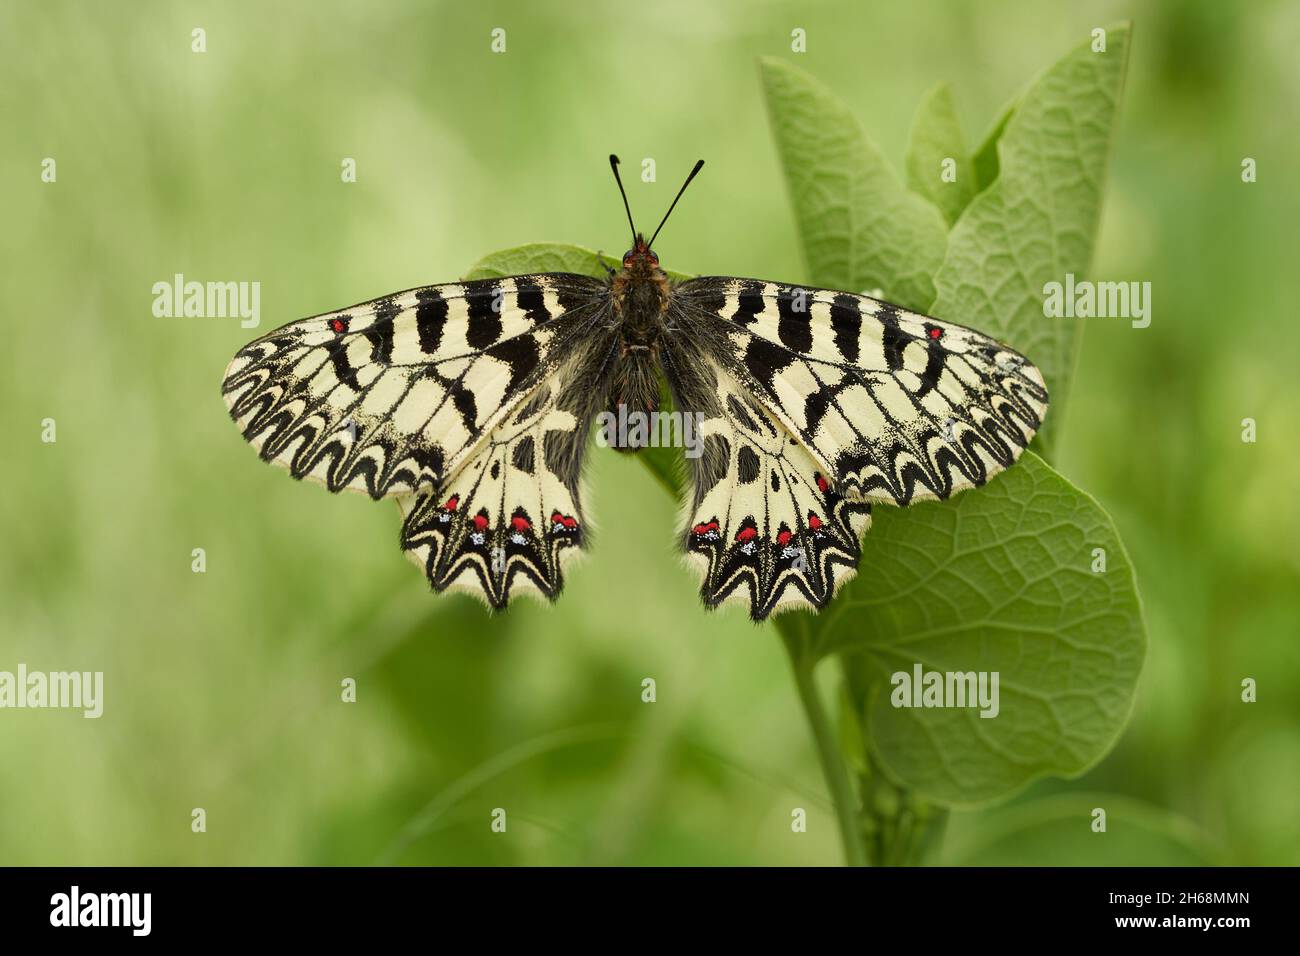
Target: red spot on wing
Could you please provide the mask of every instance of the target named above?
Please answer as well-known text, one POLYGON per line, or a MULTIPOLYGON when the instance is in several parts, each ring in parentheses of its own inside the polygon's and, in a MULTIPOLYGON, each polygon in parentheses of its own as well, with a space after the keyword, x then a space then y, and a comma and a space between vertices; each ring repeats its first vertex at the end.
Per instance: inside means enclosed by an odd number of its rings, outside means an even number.
POLYGON ((450 512, 455 511, 458 506, 460 500, 459 495, 452 495, 445 503, 443 506, 443 510, 450 512))
POLYGON ((779 532, 777 536, 777 543, 783 547, 789 544, 793 534, 790 530, 786 529, 779 532))
POLYGON ((348 325, 346 320, 338 317, 329 320, 329 327, 336 333, 341 334, 347 331, 348 325))
POLYGON ((553 525, 559 526, 566 530, 576 530, 578 524, 576 520, 571 516, 564 515, 557 511, 554 511, 551 516, 551 521, 553 525))
POLYGON ((745 542, 753 540, 757 535, 757 528, 750 526, 745 526, 738 530, 735 536, 736 541, 745 542))
POLYGON ((829 490, 830 486, 826 478, 818 472, 814 476, 817 486, 821 492, 825 493, 829 490))
POLYGON ((931 327, 928 331, 929 338, 934 341, 939 340, 943 334, 943 329, 936 327, 931 327))
POLYGON ((486 515, 478 514, 473 517, 472 521, 476 529, 481 532, 487 529, 489 521, 486 515))
POLYGON ((511 520, 511 526, 515 531, 520 532, 530 531, 532 527, 531 523, 528 518, 522 515, 514 515, 511 520))
POLYGON ((823 522, 816 513, 810 511, 808 515, 808 526, 814 531, 819 530, 822 526, 823 522))
POLYGON ((719 530, 719 526, 718 521, 714 520, 706 523, 700 523, 694 526, 693 531, 696 535, 703 535, 711 532, 715 532, 719 530))

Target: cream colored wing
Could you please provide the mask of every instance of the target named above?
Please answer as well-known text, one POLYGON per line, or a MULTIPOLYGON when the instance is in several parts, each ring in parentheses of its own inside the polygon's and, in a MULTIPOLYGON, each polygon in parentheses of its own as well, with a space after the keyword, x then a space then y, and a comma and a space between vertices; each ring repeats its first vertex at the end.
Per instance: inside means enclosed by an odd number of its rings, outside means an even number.
POLYGON ((803 444, 837 490, 847 496, 900 505, 925 498, 943 498, 981 484, 1014 462, 1041 424, 1049 398, 1040 371, 1022 355, 978 331, 910 312, 866 296, 745 279, 704 277, 684 282, 674 289, 675 314, 685 336, 701 342, 803 444))
POLYGON ((597 392, 575 386, 601 360, 600 349, 588 349, 555 371, 506 420, 497 425, 471 457, 436 492, 398 498, 404 514, 402 545, 409 557, 423 569, 434 590, 463 590, 500 609, 519 594, 554 598, 563 586, 562 567, 584 544, 586 528, 580 505, 580 472, 597 392))
POLYGON ((705 416, 701 430, 703 452, 694 462, 693 498, 688 504, 685 543, 688 560, 703 574, 702 597, 710 607, 729 600, 747 604, 755 621, 791 607, 823 607, 842 583, 854 575, 860 552, 860 537, 870 523, 870 504, 846 499, 833 490, 820 465, 780 420, 749 394, 749 389, 716 363, 705 362, 693 404, 705 416))
POLYGON ((436 489, 472 455, 482 441, 585 339, 609 302, 608 284, 580 275, 552 273, 422 287, 286 325, 241 348, 225 372, 223 393, 232 417, 262 458, 288 469, 295 478, 315 480, 333 491, 363 491, 376 498, 436 489))

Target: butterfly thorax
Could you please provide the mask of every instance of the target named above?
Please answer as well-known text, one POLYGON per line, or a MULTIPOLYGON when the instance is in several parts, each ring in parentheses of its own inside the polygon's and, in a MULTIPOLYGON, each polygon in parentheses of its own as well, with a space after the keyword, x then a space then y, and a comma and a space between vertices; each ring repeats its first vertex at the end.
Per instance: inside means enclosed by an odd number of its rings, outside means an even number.
POLYGON ((651 345, 662 328, 662 317, 668 306, 670 287, 668 277, 659 266, 657 255, 649 249, 642 236, 637 235, 634 247, 623 256, 623 269, 612 277, 612 293, 615 315, 620 322, 625 340, 637 345, 651 345))
POLYGON ((611 279, 613 310, 619 333, 619 352, 608 399, 609 409, 617 414, 620 405, 628 412, 655 412, 659 403, 659 346, 670 295, 670 281, 642 236, 637 235, 634 246, 623 256, 623 269, 611 279))

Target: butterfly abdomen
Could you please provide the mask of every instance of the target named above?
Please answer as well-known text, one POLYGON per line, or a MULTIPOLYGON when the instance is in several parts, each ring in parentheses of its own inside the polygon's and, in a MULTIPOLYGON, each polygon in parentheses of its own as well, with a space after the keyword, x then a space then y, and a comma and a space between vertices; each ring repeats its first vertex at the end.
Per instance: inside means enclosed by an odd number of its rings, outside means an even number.
POLYGON ((609 443, 620 451, 634 452, 647 445, 648 437, 640 423, 652 421, 659 408, 660 388, 658 357, 658 345, 629 347, 624 343, 623 350, 611 381, 607 404, 613 422, 632 423, 633 427, 620 426, 619 438, 609 443))

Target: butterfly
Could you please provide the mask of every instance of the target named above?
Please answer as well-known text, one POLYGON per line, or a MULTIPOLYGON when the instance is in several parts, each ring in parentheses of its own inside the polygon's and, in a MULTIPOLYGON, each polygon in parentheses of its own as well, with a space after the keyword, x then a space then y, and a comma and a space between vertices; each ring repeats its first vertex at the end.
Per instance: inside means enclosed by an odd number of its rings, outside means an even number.
POLYGON ((1049 401, 1043 376, 1023 355, 975 330, 925 316, 861 294, 721 275, 673 281, 661 267, 653 243, 704 160, 694 166, 649 242, 636 229, 614 155, 609 160, 632 228, 632 247, 604 278, 568 273, 541 273, 419 287, 285 325, 242 347, 225 372, 223 393, 232 418, 262 458, 333 490, 396 499, 402 513, 401 546, 437 591, 466 590, 499 609, 520 593, 554 599, 562 588, 564 567, 588 542, 581 478, 595 417, 616 410, 653 414, 669 407, 697 422, 697 454, 687 457, 686 498, 677 540, 699 575, 706 606, 741 601, 756 621, 793 607, 823 608, 856 570, 873 505, 946 498, 982 483, 1014 462, 1041 424, 1049 401))

